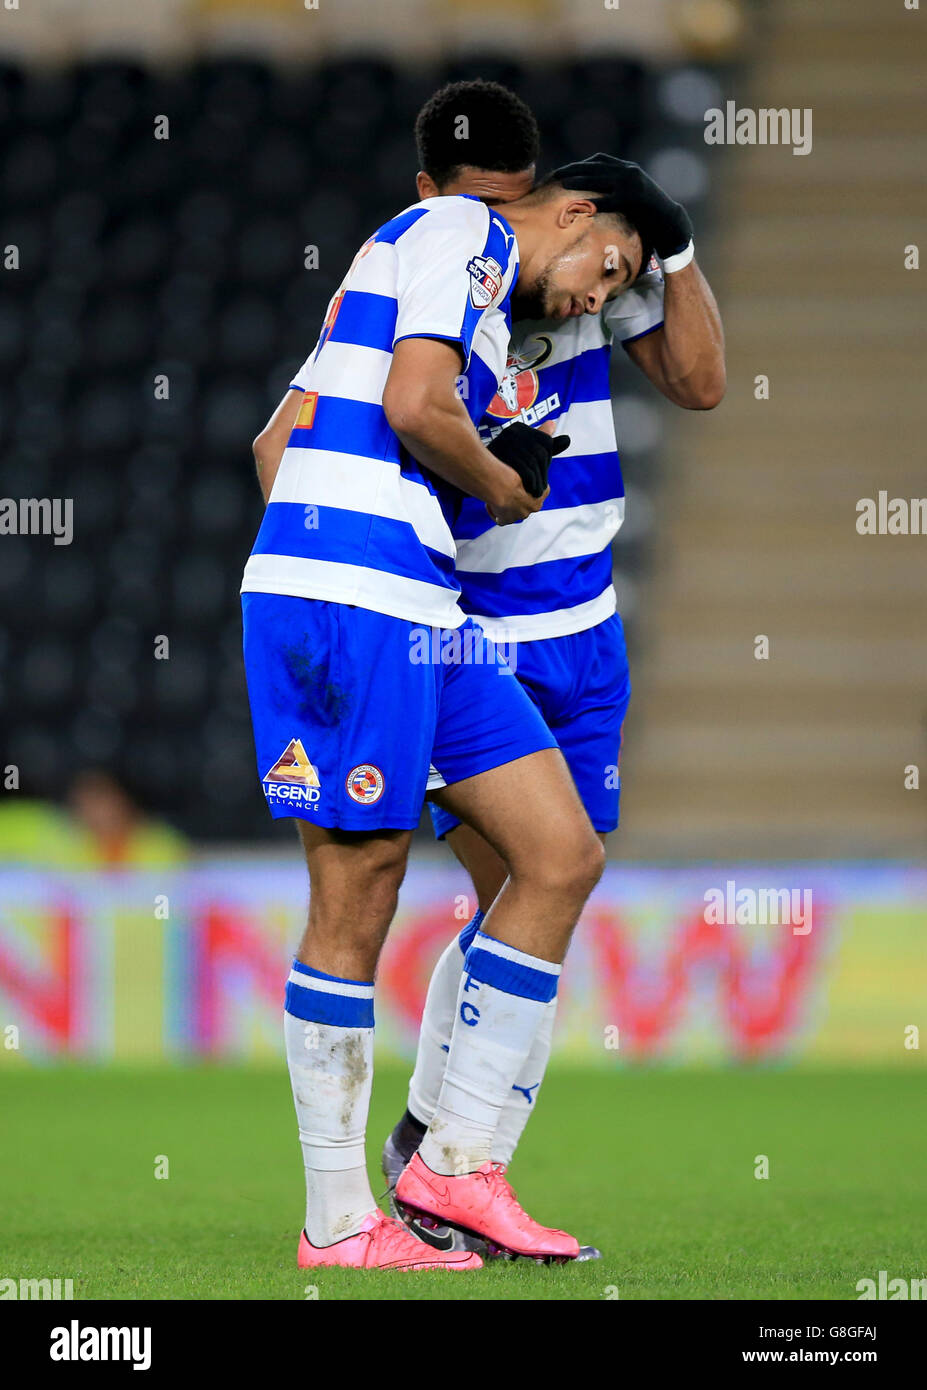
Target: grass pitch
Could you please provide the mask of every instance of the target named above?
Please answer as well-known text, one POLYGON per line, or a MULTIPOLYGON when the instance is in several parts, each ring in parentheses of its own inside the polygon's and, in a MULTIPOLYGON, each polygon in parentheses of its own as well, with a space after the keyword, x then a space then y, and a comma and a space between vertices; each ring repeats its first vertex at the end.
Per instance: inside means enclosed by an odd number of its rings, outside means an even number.
MULTIPOLYGON (((319 1299, 751 1299, 856 1299, 859 1278, 924 1276, 927 1177, 922 1074, 912 1072, 674 1071, 607 1072, 552 1070, 510 1175, 524 1205, 541 1221, 566 1228, 604 1251, 602 1262, 549 1268, 520 1261, 465 1275, 297 1271, 295 1254, 302 1213, 302 1171, 286 1071, 211 1067, 121 1071, 71 1068, 7 1072, 0 1077, 3 1177, 0 1183, 0 1277, 72 1278, 77 1299, 304 1299, 313 1285, 319 1299), (769 1179, 753 1176, 759 1154, 769 1158, 769 1179), (159 1155, 168 1159, 169 1178, 155 1179, 159 1155)), ((407 1070, 381 1063, 375 1081, 369 1145, 374 1192, 382 1193, 378 1146, 404 1105, 407 1070)))

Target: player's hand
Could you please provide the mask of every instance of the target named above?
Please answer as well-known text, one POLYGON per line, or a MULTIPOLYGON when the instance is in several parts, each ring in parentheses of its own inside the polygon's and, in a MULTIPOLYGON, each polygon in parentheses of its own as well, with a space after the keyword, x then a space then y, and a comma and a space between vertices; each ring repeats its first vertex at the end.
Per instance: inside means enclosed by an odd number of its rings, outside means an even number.
POLYGON ((549 493, 548 487, 540 497, 536 498, 526 491, 515 470, 508 469, 511 479, 511 486, 509 490, 503 491, 498 499, 486 504, 487 510, 493 521, 500 526, 510 525, 523 520, 528 516, 540 510, 549 493))
POLYGON ((517 420, 496 436, 488 446, 490 452, 518 474, 526 491, 533 497, 540 498, 548 492, 548 474, 552 458, 564 451, 570 445, 570 437, 565 435, 551 437, 552 424, 535 429, 517 420))
POLYGON ((662 261, 681 253, 689 247, 693 233, 691 221, 685 207, 672 199, 637 163, 598 153, 595 157, 556 171, 564 186, 598 194, 607 200, 608 206, 621 211, 637 229, 645 246, 653 249, 662 261))
POLYGON ((674 200, 639 166, 630 162, 627 176, 629 201, 628 217, 662 261, 681 253, 689 247, 693 234, 692 223, 684 206, 674 200))

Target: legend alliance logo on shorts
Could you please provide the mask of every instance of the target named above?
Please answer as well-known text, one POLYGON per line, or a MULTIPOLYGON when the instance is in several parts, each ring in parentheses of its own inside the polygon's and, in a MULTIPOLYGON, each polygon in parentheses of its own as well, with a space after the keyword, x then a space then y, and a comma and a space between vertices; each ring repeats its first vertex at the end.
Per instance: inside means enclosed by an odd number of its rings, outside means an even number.
POLYGON ((300 739, 292 739, 281 756, 263 778, 263 789, 268 802, 285 802, 313 806, 320 800, 321 794, 319 776, 307 755, 300 739))

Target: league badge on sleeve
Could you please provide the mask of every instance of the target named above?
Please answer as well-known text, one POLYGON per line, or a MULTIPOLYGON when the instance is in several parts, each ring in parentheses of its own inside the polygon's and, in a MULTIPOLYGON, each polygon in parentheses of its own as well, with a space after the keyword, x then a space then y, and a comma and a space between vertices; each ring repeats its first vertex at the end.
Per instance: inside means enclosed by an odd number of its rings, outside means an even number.
POLYGON ((474 256, 468 264, 467 268, 470 278, 469 298, 472 306, 477 309, 486 309, 501 292, 503 280, 503 271, 499 263, 492 257, 474 256))

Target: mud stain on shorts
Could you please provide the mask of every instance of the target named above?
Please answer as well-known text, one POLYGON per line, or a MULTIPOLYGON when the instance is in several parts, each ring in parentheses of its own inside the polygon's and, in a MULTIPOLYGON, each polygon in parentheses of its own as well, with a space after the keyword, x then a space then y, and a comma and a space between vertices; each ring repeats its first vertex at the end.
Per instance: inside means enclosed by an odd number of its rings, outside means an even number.
POLYGON ((334 726, 345 720, 351 708, 352 696, 339 685, 330 679, 330 660, 314 658, 305 646, 294 645, 282 648, 282 656, 292 681, 302 696, 301 713, 311 713, 315 719, 334 726))

